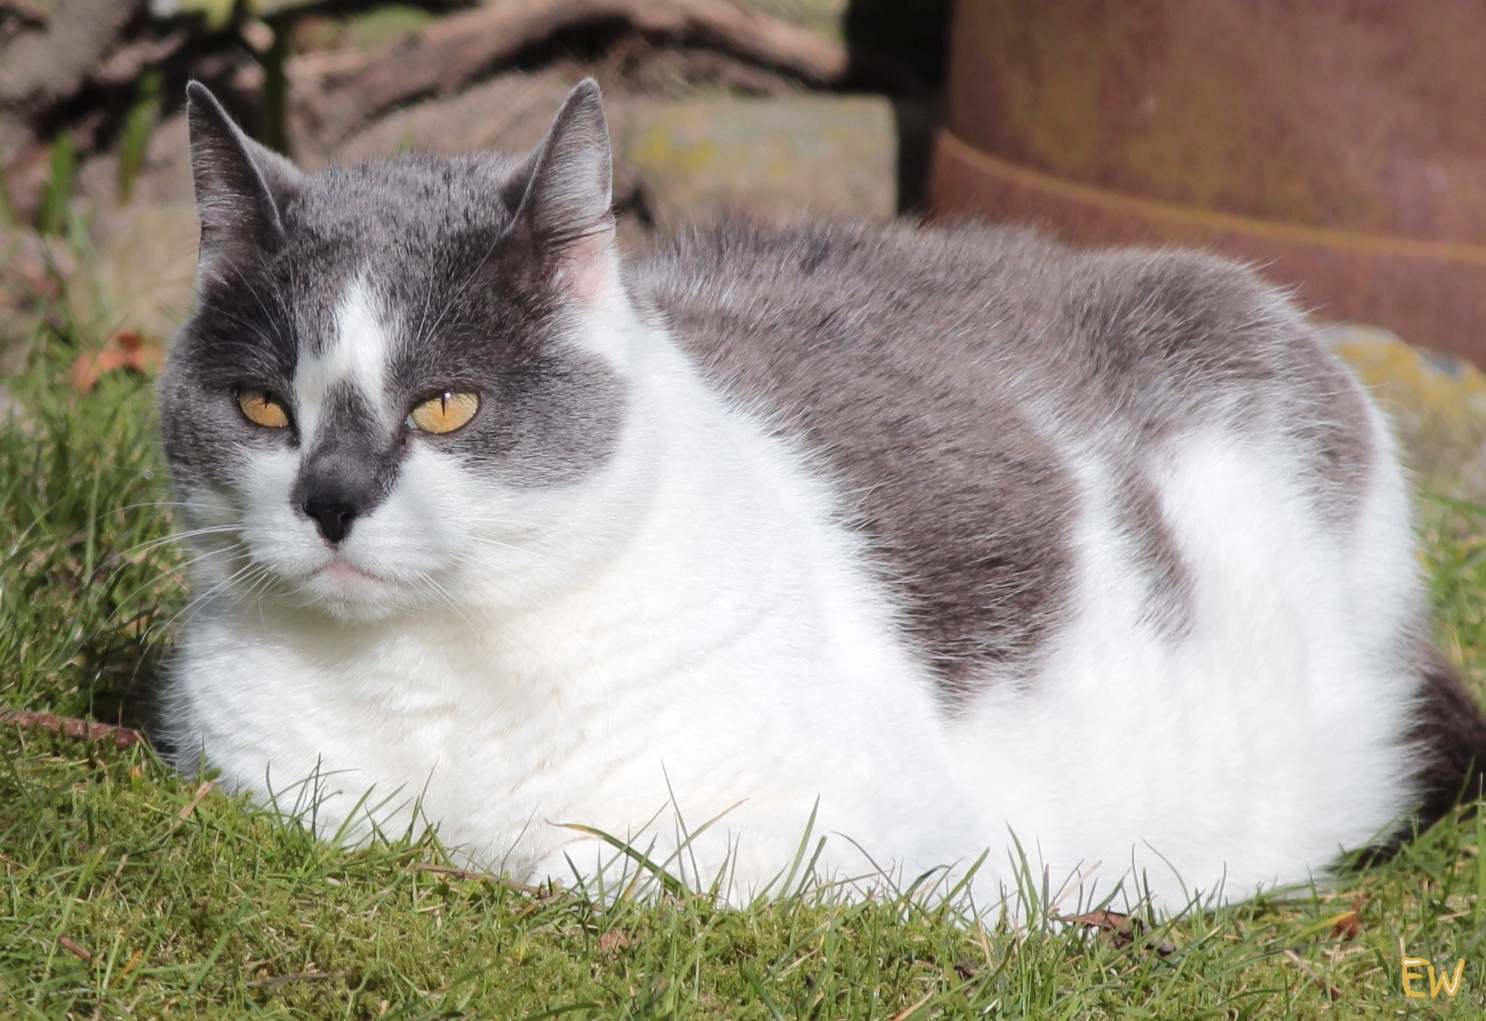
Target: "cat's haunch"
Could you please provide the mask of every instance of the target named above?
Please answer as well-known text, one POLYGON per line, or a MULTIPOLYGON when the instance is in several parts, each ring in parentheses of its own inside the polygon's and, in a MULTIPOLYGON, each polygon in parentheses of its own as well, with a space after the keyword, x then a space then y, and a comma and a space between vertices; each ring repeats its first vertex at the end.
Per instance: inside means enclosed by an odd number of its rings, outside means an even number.
POLYGON ((460 856, 524 879, 611 880, 624 841, 675 875, 736 900, 783 889, 812 833, 827 838, 813 866, 819 878, 907 884, 926 874, 952 886, 979 860, 969 890, 984 910, 1021 879, 1092 902, 1116 890, 1176 907, 1314 880, 1346 849, 1378 844, 1477 785, 1486 724, 1432 646, 1404 482, 1384 419, 1285 297, 1243 268, 1193 251, 1079 251, 1025 230, 811 222, 769 227, 737 221, 690 232, 634 263, 614 246, 609 143, 597 86, 577 85, 539 148, 527 157, 410 155, 307 174, 247 139, 200 84, 189 88, 192 160, 202 227, 198 310, 173 343, 159 389, 164 436, 193 565, 194 600, 170 676, 162 730, 177 757, 351 842, 429 822, 460 856))

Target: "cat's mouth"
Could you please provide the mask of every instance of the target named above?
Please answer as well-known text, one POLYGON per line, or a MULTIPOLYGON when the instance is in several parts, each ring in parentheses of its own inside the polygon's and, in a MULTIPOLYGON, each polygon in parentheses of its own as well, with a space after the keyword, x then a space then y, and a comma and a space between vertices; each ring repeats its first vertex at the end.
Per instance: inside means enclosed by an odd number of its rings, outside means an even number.
POLYGON ((328 604, 347 605, 378 603, 384 598, 392 584, 389 580, 354 564, 340 554, 334 554, 321 566, 310 573, 306 579, 307 587, 316 598, 328 604))
POLYGON ((354 584, 363 581, 379 583, 385 583, 383 579, 352 564, 340 556, 333 556, 326 564, 315 573, 342 583, 354 584))
POLYGON ((322 578, 337 586, 366 586, 371 583, 375 586, 385 586, 386 580, 360 568, 337 554, 329 558, 325 564, 311 575, 312 578, 322 578))
POLYGON ((353 622, 378 621, 407 604, 407 591, 395 580, 359 565, 337 552, 300 579, 299 586, 302 595, 308 599, 309 605, 338 619, 353 622))

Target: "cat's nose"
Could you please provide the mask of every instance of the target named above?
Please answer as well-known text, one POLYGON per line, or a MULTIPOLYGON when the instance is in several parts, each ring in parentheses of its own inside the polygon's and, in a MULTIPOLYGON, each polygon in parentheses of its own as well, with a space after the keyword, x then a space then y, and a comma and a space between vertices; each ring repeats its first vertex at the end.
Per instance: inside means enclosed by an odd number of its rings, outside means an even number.
POLYGON ((338 544, 348 535, 353 521, 358 513, 358 509, 350 504, 333 500, 316 499, 306 498, 300 507, 306 515, 315 520, 320 533, 329 543, 338 544))

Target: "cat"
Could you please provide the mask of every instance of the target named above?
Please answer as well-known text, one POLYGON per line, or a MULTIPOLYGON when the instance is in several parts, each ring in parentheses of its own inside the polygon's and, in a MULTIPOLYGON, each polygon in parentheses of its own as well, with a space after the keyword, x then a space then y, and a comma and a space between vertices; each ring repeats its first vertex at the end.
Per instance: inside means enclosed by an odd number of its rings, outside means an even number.
POLYGON ((1285 296, 1240 265, 1186 250, 1081 251, 1024 229, 809 222, 771 227, 734 219, 686 232, 638 260, 620 259, 611 210, 611 152, 598 87, 576 85, 539 147, 527 157, 407 155, 309 174, 247 138, 200 83, 189 86, 190 147, 201 223, 197 310, 172 344, 157 393, 196 593, 167 679, 161 735, 183 771, 204 769, 350 844, 427 822, 459 857, 525 881, 616 882, 637 858, 740 904, 805 872, 859 891, 937 881, 988 906, 1029 878, 1049 898, 1141 897, 1160 907, 1221 903, 1323 878, 1344 849, 1388 845, 1412 820, 1426 825, 1479 783, 1486 724, 1432 644, 1403 474, 1384 418, 1285 296))

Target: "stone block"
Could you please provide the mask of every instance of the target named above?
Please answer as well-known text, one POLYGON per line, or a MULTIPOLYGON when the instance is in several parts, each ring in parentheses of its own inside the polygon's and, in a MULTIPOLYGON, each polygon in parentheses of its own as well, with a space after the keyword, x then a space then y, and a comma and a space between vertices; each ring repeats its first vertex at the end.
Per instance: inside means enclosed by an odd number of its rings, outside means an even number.
MULTIPOLYGON (((1422 494, 1486 504, 1486 375, 1459 356, 1412 347, 1390 331, 1374 326, 1343 324, 1327 328, 1325 338, 1369 389, 1391 419, 1415 488, 1422 494)), ((1426 501, 1420 508, 1426 522, 1436 516, 1426 501)))
POLYGON ((895 214, 897 203, 897 135, 891 103, 880 97, 806 94, 763 99, 724 97, 695 98, 634 107, 624 133, 615 137, 619 158, 630 167, 643 186, 657 221, 663 226, 709 218, 725 207, 773 218, 807 215, 885 219, 895 214))

